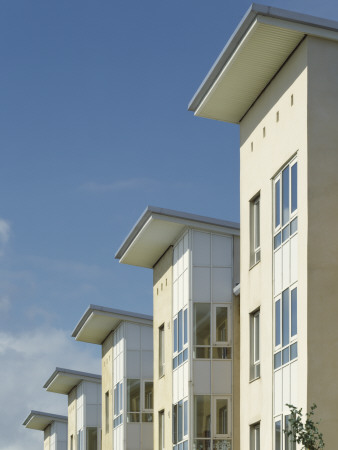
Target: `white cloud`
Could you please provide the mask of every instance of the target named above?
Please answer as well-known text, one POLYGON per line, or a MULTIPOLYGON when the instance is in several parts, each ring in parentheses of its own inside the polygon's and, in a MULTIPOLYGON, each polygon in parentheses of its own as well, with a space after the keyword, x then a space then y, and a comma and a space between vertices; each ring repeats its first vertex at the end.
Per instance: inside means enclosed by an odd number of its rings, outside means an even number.
POLYGON ((48 393, 41 387, 57 367, 62 367, 96 373, 101 373, 100 364, 100 347, 94 345, 79 343, 70 337, 70 332, 61 329, 51 328, 38 328, 33 330, 23 332, 19 334, 0 332, 0 396, 3 409, 2 419, 0 424, 1 450, 35 450, 43 445, 43 434, 33 430, 27 430, 22 425, 24 420, 32 409, 67 415, 67 397, 63 395, 48 393))

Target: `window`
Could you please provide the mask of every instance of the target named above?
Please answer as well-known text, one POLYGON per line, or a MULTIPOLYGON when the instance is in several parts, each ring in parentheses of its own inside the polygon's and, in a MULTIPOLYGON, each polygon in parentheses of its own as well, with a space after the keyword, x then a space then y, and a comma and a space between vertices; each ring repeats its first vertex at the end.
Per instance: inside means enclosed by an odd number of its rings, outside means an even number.
POLYGON ((165 448, 165 429, 164 414, 164 410, 163 410, 159 412, 159 450, 164 450, 165 448))
MULTIPOLYGON (((294 160, 283 169, 275 179, 274 184, 274 223, 275 233, 281 230, 283 231, 284 227, 288 227, 289 222, 293 219, 298 207, 297 190, 298 179, 297 170, 297 161, 294 160)), ((284 231, 284 235, 286 235, 287 231, 284 231)))
POLYGON ((296 450, 296 441, 295 443, 293 435, 288 436, 287 432, 291 429, 289 419, 289 415, 281 416, 276 417, 274 423, 274 436, 275 450, 296 450), (283 426, 283 417, 284 419, 284 429, 283 426))
POLYGON ((194 357, 201 359, 231 359, 231 307, 228 305, 212 305, 209 303, 194 303, 194 328, 193 332, 194 338, 194 357))
POLYGON ((284 420, 285 420, 284 434, 285 444, 285 450, 296 450, 296 443, 294 437, 294 435, 288 435, 287 433, 292 430, 291 429, 289 419, 289 415, 286 415, 284 420))
POLYGON ((97 450, 97 428, 95 427, 87 427, 86 432, 86 450, 97 450))
POLYGON ((298 357, 297 330, 297 286, 283 290, 281 297, 280 296, 275 299, 275 343, 274 364, 274 368, 277 369, 281 366, 288 363, 298 357))
POLYGON ((250 201, 250 221, 251 247, 250 251, 251 255, 250 260, 250 264, 253 265, 259 262, 261 258, 260 235, 260 194, 254 198, 254 199, 250 201))
POLYGON ((121 424, 122 422, 123 414, 122 416, 123 402, 123 386, 122 382, 119 382, 114 388, 114 420, 113 422, 114 428, 121 424))
POLYGON ((83 430, 79 430, 77 436, 77 449, 79 450, 83 450, 83 430))
POLYGON ((142 422, 153 422, 153 381, 146 381, 144 382, 143 395, 143 405, 142 422))
POLYGON ((188 402, 182 400, 173 406, 173 445, 180 444, 187 439, 188 431, 188 402))
POLYGON ((260 423, 256 423, 256 424, 250 426, 250 450, 260 450, 260 423))
POLYGON ((139 422, 140 420, 140 379, 128 379, 127 382, 127 422, 139 422))
POLYGON ((162 324, 159 328, 159 377, 161 377, 164 375, 165 369, 165 341, 164 328, 164 324, 162 324))
POLYGON ((74 450, 74 446, 73 448, 74 445, 74 442, 73 435, 71 435, 70 438, 70 450, 74 450))
POLYGON ((187 317, 188 309, 181 309, 178 313, 174 320, 174 333, 173 340, 174 338, 173 349, 173 370, 180 365, 188 359, 188 322, 187 317))
POLYGON ((108 390, 105 394, 105 432, 108 433, 109 433, 109 392, 108 390))
POLYGON ((260 377, 260 309, 250 314, 250 358, 251 362, 250 367, 250 379, 252 380, 260 377))
POLYGON ((231 448, 231 442, 229 438, 231 434, 231 414, 230 399, 227 397, 215 397, 208 395, 195 395, 194 412, 194 425, 195 447, 199 449, 222 448, 231 448))

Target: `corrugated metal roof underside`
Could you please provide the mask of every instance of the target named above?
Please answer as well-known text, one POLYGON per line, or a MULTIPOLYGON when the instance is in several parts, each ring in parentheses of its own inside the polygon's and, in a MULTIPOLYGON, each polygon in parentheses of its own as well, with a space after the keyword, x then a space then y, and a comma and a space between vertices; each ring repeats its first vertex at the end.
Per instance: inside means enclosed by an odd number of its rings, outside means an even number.
POLYGON ((262 23, 257 19, 250 28, 225 66, 196 111, 195 115, 207 118, 229 122, 238 123, 297 46, 304 37, 303 32, 262 23))

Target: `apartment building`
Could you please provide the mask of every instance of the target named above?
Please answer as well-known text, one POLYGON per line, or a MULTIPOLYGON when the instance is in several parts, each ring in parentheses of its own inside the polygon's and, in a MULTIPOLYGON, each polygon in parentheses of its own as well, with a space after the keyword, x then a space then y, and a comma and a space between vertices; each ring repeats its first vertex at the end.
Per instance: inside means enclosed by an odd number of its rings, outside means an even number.
POLYGON ((62 415, 57 415, 39 411, 32 410, 22 424, 27 428, 42 431, 44 432, 44 439, 43 450, 67 450, 67 417, 62 415))
POLYGON ((90 305, 78 323, 72 335, 76 340, 96 344, 102 346, 102 450, 152 450, 153 418, 153 356, 152 327, 153 321, 151 316, 99 306, 90 305))
POLYGON ((233 288, 239 281, 239 224, 155 207, 148 207, 133 228, 116 254, 116 258, 122 263, 153 269, 153 309, 154 319, 153 330, 154 352, 154 449, 195 450, 239 448, 239 310, 238 297, 233 296, 233 288))
POLYGON ((338 305, 336 298, 338 283, 338 242, 337 238, 338 158, 337 146, 338 136, 338 22, 254 4, 246 14, 190 103, 189 108, 198 116, 240 125, 240 198, 241 232, 240 258, 241 296, 240 330, 241 334, 241 449, 277 450, 295 448, 283 431, 288 429, 289 402, 307 411, 314 402, 318 405, 318 416, 327 448, 337 448, 336 425, 338 421, 338 363, 335 356, 338 344, 338 305))
POLYGON ((68 399, 68 450, 99 450, 101 445, 101 376, 94 374, 67 369, 61 368, 57 368, 45 383, 44 387, 47 391, 66 395, 68 399))

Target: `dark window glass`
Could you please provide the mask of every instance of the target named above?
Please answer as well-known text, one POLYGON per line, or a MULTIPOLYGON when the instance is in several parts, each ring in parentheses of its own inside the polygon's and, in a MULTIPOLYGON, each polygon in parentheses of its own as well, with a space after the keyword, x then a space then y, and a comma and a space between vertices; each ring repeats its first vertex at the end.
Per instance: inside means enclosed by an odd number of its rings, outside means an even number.
POLYGON ((297 358, 298 354, 298 347, 297 342, 293 344, 292 344, 290 348, 290 360, 292 360, 296 358, 297 358))
POLYGON ((292 166, 291 171, 291 212, 295 211, 297 208, 297 163, 296 163, 292 166))
POLYGON ((278 248, 281 244, 281 232, 279 232, 274 238, 274 249, 278 248))
POLYGON ((274 368, 276 369, 280 367, 281 365, 281 352, 279 352, 274 355, 274 368))
POLYGON ((187 310, 188 309, 184 310, 184 343, 185 345, 188 341, 188 327, 187 314, 187 310))
POLYGON ((284 229, 283 227, 282 234, 282 242, 283 242, 287 239, 288 239, 290 234, 289 229, 289 225, 287 225, 284 229))
POLYGON ((298 218, 296 217, 290 224, 290 233, 291 235, 295 233, 297 231, 298 227, 298 218))
POLYGON ((283 347, 289 344, 289 289, 286 289, 282 294, 282 343, 283 347))
POLYGON ((289 220, 289 167, 287 167, 283 170, 282 175, 282 225, 285 225, 289 220))
POLYGON ((275 346, 276 346, 280 345, 281 341, 280 340, 280 300, 278 300, 275 304, 275 346))
POLYGON ((275 450, 282 450, 281 447, 281 432, 282 434, 281 426, 281 422, 280 420, 275 422, 275 450))
POLYGON ((291 291, 291 336, 293 336, 297 334, 297 288, 296 288, 291 291))
POLYGON ((174 352, 178 351, 177 350, 177 319, 174 319, 174 352))
POLYGON ((280 180, 278 180, 275 185, 275 227, 279 226, 280 224, 280 180))
POLYGON ((183 403, 182 401, 178 403, 178 418, 177 416, 178 422, 178 442, 182 441, 183 439, 183 403))
POLYGON ((183 346, 183 335, 182 330, 183 332, 182 321, 182 310, 180 310, 178 314, 178 350, 179 352, 182 350, 183 346))
POLYGON ((186 400, 184 403, 184 435, 185 437, 188 433, 188 403, 186 400))
POLYGON ((288 347, 282 350, 282 364, 285 364, 289 362, 289 347, 288 347))

